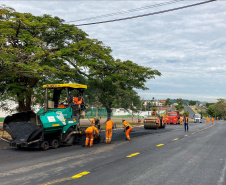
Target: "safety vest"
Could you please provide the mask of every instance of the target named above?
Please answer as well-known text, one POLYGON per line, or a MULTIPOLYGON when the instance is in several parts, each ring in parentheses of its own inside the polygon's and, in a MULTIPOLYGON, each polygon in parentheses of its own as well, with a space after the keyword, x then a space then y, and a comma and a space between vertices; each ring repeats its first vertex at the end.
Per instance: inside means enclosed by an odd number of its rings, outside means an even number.
POLYGON ((131 129, 132 127, 128 122, 124 121, 123 124, 126 128, 127 127, 129 126, 131 129))
POLYGON ((106 122, 106 129, 111 129, 114 125, 114 121, 110 120, 106 122))
POLYGON ((81 97, 80 101, 78 98, 79 97, 75 97, 73 101, 74 101, 75 104, 81 104, 83 102, 81 97))

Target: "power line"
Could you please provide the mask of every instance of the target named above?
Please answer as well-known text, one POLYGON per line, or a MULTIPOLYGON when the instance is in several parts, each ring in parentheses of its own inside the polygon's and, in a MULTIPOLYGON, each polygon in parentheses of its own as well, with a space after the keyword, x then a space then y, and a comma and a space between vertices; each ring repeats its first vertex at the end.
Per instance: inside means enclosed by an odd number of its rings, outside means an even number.
POLYGON ((107 14, 97 16, 88 18, 80 19, 72 21, 65 22, 67 23, 76 22, 88 20, 94 19, 107 17, 117 15, 128 13, 138 11, 152 8, 166 5, 171 4, 182 1, 185 1, 183 0, 173 0, 175 1, 171 1, 157 4, 147 6, 134 9, 127 10, 119 12, 118 12, 107 14))
POLYGON ((164 13, 178 10, 187 8, 196 6, 212 2, 216 1, 218 0, 208 0, 210 1, 206 1, 202 2, 189 5, 176 8, 174 8, 166 10, 156 12, 145 14, 140 15, 136 16, 128 17, 124 18, 116 19, 105 21, 96 22, 83 24, 73 25, 76 26, 81 26, 90 25, 99 24, 113 22, 125 20, 137 18, 153 15, 160 14, 164 13))

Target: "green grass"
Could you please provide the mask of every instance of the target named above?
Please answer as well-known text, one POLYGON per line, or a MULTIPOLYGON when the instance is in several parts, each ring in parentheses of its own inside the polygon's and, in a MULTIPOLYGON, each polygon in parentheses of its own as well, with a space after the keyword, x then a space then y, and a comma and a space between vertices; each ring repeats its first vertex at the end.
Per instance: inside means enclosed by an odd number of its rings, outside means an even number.
POLYGON ((0 122, 3 122, 5 118, 0 117, 0 122))

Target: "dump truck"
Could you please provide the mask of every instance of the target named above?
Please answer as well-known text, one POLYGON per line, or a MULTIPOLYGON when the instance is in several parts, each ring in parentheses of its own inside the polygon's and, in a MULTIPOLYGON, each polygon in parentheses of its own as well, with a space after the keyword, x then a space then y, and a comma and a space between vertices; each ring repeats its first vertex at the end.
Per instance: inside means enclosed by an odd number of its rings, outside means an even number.
POLYGON ((162 117, 160 117, 156 114, 157 113, 153 111, 151 115, 151 116, 146 117, 143 122, 144 124, 144 128, 147 129, 152 129, 165 128, 166 124, 167 123, 163 123, 162 117))
POLYGON ((166 123, 169 124, 180 124, 180 116, 179 111, 170 111, 169 110, 168 115, 166 119, 166 123))
POLYGON ((45 92, 44 107, 40 109, 37 113, 30 111, 22 112, 7 116, 3 123, 3 129, 11 135, 12 139, 8 139, 3 137, 2 140, 8 142, 12 146, 19 148, 40 148, 44 150, 50 149, 48 147, 56 148, 62 145, 71 145, 75 143, 75 142, 79 142, 84 134, 86 128, 80 126, 80 113, 85 110, 85 102, 83 98, 80 106, 73 102, 73 98, 79 94, 82 98, 84 92, 87 87, 86 85, 68 83, 70 84, 53 84, 43 85, 43 88, 45 88, 45 92), (60 106, 59 107, 60 101, 63 101, 60 106))

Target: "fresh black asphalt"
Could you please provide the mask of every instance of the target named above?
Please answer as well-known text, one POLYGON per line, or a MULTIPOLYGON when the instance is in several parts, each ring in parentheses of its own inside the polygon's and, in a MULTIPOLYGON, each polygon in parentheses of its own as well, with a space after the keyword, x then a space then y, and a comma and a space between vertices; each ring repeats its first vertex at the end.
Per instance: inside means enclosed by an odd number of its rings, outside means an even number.
POLYGON ((153 130, 146 130, 142 127, 134 128, 131 134, 132 141, 126 141, 124 130, 113 130, 113 143, 108 145, 103 143, 96 144, 91 148, 85 148, 80 145, 76 145, 68 147, 61 147, 57 149, 51 149, 47 151, 33 150, 20 150, 12 148, 0 149, 0 173, 1 185, 34 184, 77 184, 81 185, 94 184, 112 185, 117 184, 146 184, 167 184, 171 185, 196 184, 204 185, 225 184, 226 162, 226 149, 225 145, 226 141, 226 122, 222 121, 216 121, 214 125, 203 123, 189 123, 189 132, 184 132, 184 125, 167 125, 165 129, 153 130))

